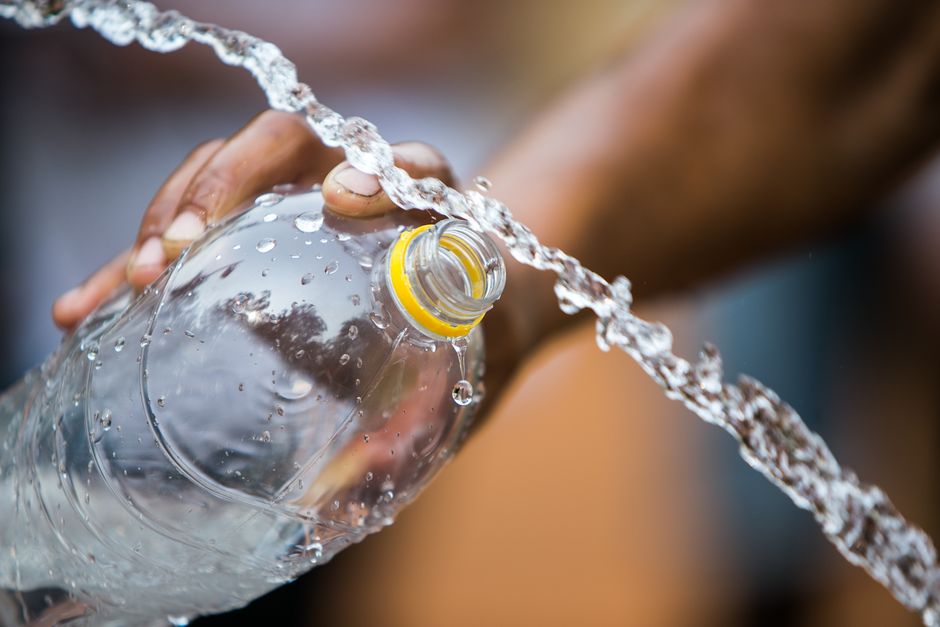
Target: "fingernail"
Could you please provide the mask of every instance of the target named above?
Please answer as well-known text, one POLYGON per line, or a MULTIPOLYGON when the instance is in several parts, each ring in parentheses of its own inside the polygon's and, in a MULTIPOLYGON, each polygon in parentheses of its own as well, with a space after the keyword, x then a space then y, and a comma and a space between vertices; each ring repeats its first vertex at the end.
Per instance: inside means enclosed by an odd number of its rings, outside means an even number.
POLYGON ((159 237, 154 236, 149 238, 142 244, 134 258, 130 262, 129 267, 131 272, 138 268, 142 268, 150 266, 162 267, 166 262, 165 256, 162 243, 159 237))
POLYGON ((349 165, 338 172, 333 176, 333 180, 348 191, 361 196, 370 197, 376 195, 381 189, 377 179, 374 175, 366 174, 349 165))
POLYGON ((177 216, 164 233, 163 238, 165 240, 176 242, 191 242, 200 236, 205 230, 205 223, 200 217, 189 211, 185 211, 177 216))

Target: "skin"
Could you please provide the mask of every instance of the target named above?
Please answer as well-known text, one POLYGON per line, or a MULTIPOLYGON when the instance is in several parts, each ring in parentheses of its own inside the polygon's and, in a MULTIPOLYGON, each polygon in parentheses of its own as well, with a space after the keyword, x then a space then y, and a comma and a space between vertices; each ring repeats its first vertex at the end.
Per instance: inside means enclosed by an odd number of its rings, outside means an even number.
MULTIPOLYGON (((519 135, 482 172, 495 183, 493 192, 548 244, 560 246, 603 275, 629 275, 640 298, 694 284, 845 227, 911 172, 938 143, 940 124, 940 4, 920 1, 866 0, 797 0, 770 5, 749 0, 690 2, 650 41, 575 85, 519 135)), ((147 208, 135 245, 55 302, 52 316, 63 329, 71 329, 123 280, 142 288, 209 224, 278 182, 322 183, 325 198, 334 211, 361 217, 394 209, 373 178, 352 170, 336 151, 322 146, 298 116, 265 111, 229 140, 216 140, 197 147, 163 185, 147 208)), ((529 352, 571 321, 555 307, 551 277, 510 262, 506 293, 487 318, 489 390, 498 390, 529 352)), ((421 143, 397 145, 397 162, 412 175, 454 179, 441 153, 421 143)))

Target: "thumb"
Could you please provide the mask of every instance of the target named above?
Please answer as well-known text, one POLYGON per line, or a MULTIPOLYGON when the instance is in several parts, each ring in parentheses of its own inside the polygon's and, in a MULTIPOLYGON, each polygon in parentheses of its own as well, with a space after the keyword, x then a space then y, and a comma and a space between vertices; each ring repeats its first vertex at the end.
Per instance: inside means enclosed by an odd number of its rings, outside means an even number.
MULTIPOLYGON (((383 214, 396 207, 386 193, 382 190, 376 176, 360 172, 345 160, 327 174, 322 185, 322 192, 326 204, 335 212, 352 217, 369 217, 383 214)), ((445 157, 436 149, 424 143, 418 142, 405 142, 392 146, 395 163, 414 178, 435 177, 449 185, 453 185, 454 177, 452 171, 445 157)))

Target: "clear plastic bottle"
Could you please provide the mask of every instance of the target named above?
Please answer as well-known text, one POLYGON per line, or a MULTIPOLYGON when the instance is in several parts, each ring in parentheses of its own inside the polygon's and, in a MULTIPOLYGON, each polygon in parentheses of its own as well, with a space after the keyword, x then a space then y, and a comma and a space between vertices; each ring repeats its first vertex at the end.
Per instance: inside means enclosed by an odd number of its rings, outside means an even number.
POLYGON ((453 219, 419 227, 419 216, 399 212, 371 219, 350 219, 324 210, 321 195, 315 191, 264 195, 246 212, 211 230, 141 295, 119 294, 101 308, 41 366, 0 397, 0 624, 54 624, 79 617, 74 624, 185 624, 187 617, 235 608, 294 578, 390 522, 451 456, 465 433, 479 398, 483 340, 476 324, 501 293, 506 270, 491 240, 453 219))

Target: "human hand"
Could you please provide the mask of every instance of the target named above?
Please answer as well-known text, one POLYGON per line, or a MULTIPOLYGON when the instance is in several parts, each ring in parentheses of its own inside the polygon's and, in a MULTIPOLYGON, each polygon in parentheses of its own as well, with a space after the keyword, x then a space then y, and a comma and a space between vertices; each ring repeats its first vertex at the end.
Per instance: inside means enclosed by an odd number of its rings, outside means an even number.
MULTIPOLYGON (((82 284, 58 298, 53 306, 53 319, 63 329, 73 328, 125 281, 138 290, 155 280, 170 263, 211 224, 215 223, 259 194, 280 183, 308 185, 320 182, 325 202, 335 212, 355 217, 379 215, 396 208, 374 177, 358 171, 342 159, 342 152, 323 145, 299 115, 270 111, 259 115, 229 139, 208 141, 194 149, 159 189, 146 210, 134 245, 101 268, 82 284)), ((521 359, 521 318, 518 307, 512 306, 512 283, 510 279, 503 297, 486 319, 489 376, 485 379, 492 398, 521 359)), ((427 144, 408 142, 393 146, 396 163, 415 178, 432 176, 453 185, 453 174, 444 156, 427 144)))
MULTIPOLYGON (((80 285, 59 297, 53 307, 53 319, 61 329, 73 329, 124 281, 139 290, 154 280, 188 245, 205 231, 207 224, 213 224, 254 197, 280 183, 312 184, 323 183, 323 192, 334 211, 356 215, 387 211, 393 205, 374 180, 341 163, 342 151, 324 146, 299 115, 268 111, 259 115, 229 139, 212 140, 195 148, 165 182, 148 205, 133 246, 106 264, 80 285)), ((450 169, 437 151, 423 144, 409 142, 395 146, 396 163, 414 177, 433 176, 451 181, 450 169)))

